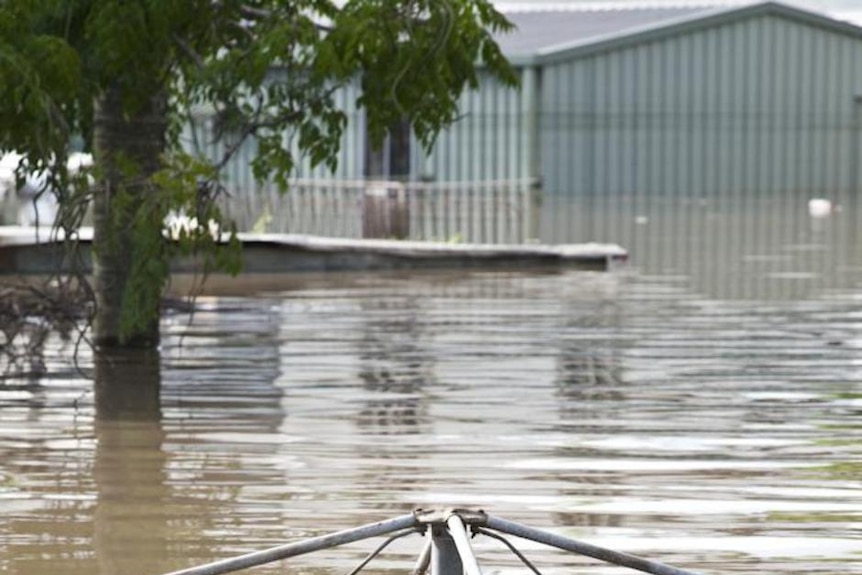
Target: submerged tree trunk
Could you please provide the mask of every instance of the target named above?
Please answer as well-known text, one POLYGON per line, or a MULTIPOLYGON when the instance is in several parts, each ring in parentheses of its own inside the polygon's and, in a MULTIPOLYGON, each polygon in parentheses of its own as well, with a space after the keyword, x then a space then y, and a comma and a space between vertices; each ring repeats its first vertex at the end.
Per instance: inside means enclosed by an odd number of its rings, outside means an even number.
MULTIPOLYGON (((159 339, 158 308, 135 311, 150 319, 129 332, 122 329, 123 308, 133 263, 136 256, 132 240, 135 213, 140 207, 146 194, 153 193, 151 177, 160 167, 160 157, 164 150, 167 123, 165 98, 161 90, 152 90, 154 95, 130 109, 130 100, 119 85, 115 84, 105 92, 97 102, 94 129, 94 154, 100 177, 94 199, 94 289, 96 296, 96 315, 94 325, 94 341, 98 347, 156 347, 159 339)), ((132 97, 140 103, 140 94, 132 97)))

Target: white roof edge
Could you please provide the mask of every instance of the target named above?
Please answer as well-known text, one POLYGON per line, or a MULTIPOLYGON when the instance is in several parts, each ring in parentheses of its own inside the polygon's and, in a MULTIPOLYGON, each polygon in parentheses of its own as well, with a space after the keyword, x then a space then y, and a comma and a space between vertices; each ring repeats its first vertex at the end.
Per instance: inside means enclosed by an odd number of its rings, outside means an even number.
POLYGON ((535 52, 535 58, 540 61, 566 52, 623 40, 645 34, 656 33, 669 29, 695 24, 701 21, 725 15, 729 16, 758 8, 769 9, 786 10, 787 14, 812 18, 829 25, 859 33, 862 37, 862 28, 859 24, 836 18, 832 14, 815 11, 792 2, 771 0, 750 0, 735 5, 710 8, 695 12, 617 31, 570 42, 566 42, 542 48, 535 52))
POLYGON ((668 10, 679 9, 695 9, 700 8, 704 10, 736 7, 742 4, 748 4, 752 0, 731 0, 722 2, 718 0, 703 0, 693 1, 679 0, 675 2, 663 2, 659 0, 642 0, 634 4, 629 0, 602 0, 595 2, 578 3, 564 2, 536 3, 526 2, 504 2, 496 3, 495 7, 504 14, 515 14, 553 12, 591 12, 664 9, 668 10))
POLYGON ((614 40, 646 32, 660 30, 664 28, 698 21, 706 17, 715 15, 738 9, 741 6, 749 6, 759 4, 763 2, 746 2, 745 4, 741 4, 730 7, 708 7, 701 11, 686 14, 631 27, 605 34, 601 34, 569 42, 565 42, 545 47, 536 52, 539 57, 567 50, 614 40))

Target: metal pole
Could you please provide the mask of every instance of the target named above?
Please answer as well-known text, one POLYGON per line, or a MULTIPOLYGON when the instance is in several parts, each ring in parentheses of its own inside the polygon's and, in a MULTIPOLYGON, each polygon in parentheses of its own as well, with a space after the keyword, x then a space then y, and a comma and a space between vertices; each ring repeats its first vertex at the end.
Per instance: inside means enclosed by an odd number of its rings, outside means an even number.
POLYGON ((457 514, 453 514, 447 520, 447 525, 452 538, 460 556, 465 575, 483 575, 477 561, 468 537, 465 525, 462 520, 457 514))
POLYGON ((590 557, 610 563, 656 575, 698 575, 694 572, 679 569, 669 565, 575 540, 564 537, 492 516, 487 516, 486 527, 493 530, 498 531, 590 557))
POLYGON ((426 536, 426 542, 418 558, 415 566, 412 575, 425 575, 430 565, 431 560, 432 540, 430 533, 426 536))
POLYGON ((456 546, 452 537, 441 524, 431 524, 432 547, 431 562, 431 575, 464 575, 463 565, 456 546))
POLYGON ((291 557, 325 549, 418 526, 419 522, 414 514, 410 514, 384 521, 365 525, 358 527, 271 548, 199 566, 172 572, 165 575, 219 575, 264 564, 291 557))
POLYGON ((852 116, 852 125, 850 147, 850 161, 849 165, 850 173, 850 187, 848 199, 848 208, 852 219, 849 227, 851 236, 851 245, 857 245, 858 238, 857 238, 859 218, 859 197, 862 192, 862 188, 860 188, 860 172, 858 164, 860 160, 860 137, 862 137, 862 125, 860 122, 860 110, 862 110, 862 95, 857 95, 853 97, 852 116))

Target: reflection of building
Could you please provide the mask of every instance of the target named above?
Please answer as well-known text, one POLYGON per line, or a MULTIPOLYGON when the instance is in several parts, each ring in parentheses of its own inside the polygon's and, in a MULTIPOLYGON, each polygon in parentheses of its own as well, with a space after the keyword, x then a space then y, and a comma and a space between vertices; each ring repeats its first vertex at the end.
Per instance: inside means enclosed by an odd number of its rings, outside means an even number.
MULTIPOLYGON (((591 448, 583 444, 584 439, 606 432, 609 428, 608 423, 616 420, 630 400, 630 382, 626 381, 624 352, 630 344, 622 330, 622 304, 615 299, 600 299, 591 303, 567 298, 561 316, 558 355, 556 361, 555 398, 558 410, 557 428, 567 439, 554 449, 555 456, 564 461, 592 457, 591 448)), ((561 468, 544 472, 548 477, 560 483, 560 496, 568 501, 586 498, 610 498, 618 495, 607 474, 588 469, 570 469, 561 468)), ((573 510, 557 510, 553 515, 556 524, 572 527, 622 527, 625 523, 625 515, 573 510)))
POLYGON ((559 425, 561 429, 572 430, 601 426, 603 421, 613 420, 618 409, 628 398, 627 389, 629 385, 623 371, 623 351, 628 342, 623 341, 620 332, 621 323, 619 302, 602 300, 588 306, 585 302, 568 301, 559 326, 559 346, 556 361, 555 394, 559 412, 559 425))
POLYGON ((357 352, 359 361, 359 378, 364 389, 372 394, 359 414, 357 423, 360 428, 377 433, 400 434, 421 432, 429 424, 424 397, 434 382, 433 359, 430 354, 428 338, 422 335, 422 319, 417 298, 407 296, 398 298, 373 299, 362 303, 363 315, 367 318, 357 352))
POLYGON ((641 208, 650 214, 648 223, 639 224, 634 221, 633 210, 622 209, 612 216, 618 223, 616 233, 619 241, 630 248, 630 264, 645 275, 671 278, 679 288, 713 299, 787 300, 811 297, 831 289, 847 289, 852 287, 862 266, 858 244, 854 211, 845 209, 820 219, 811 217, 807 209, 808 195, 796 190, 782 197, 754 198, 742 196, 727 200, 680 203, 659 199, 643 202, 641 208))

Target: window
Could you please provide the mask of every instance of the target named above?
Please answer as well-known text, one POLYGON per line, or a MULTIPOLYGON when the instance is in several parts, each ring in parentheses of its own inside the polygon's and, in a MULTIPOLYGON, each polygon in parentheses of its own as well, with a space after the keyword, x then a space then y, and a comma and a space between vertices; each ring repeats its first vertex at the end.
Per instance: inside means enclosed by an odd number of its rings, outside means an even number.
POLYGON ((365 177, 373 179, 384 179, 407 180, 410 174, 410 147, 411 133, 409 121, 405 119, 392 128, 381 146, 377 150, 373 149, 369 138, 366 136, 365 177))

